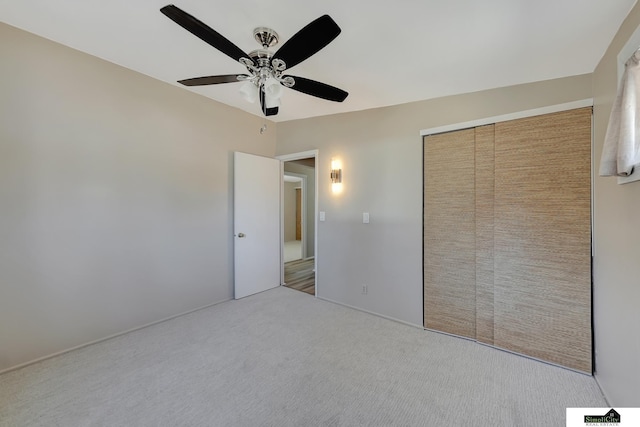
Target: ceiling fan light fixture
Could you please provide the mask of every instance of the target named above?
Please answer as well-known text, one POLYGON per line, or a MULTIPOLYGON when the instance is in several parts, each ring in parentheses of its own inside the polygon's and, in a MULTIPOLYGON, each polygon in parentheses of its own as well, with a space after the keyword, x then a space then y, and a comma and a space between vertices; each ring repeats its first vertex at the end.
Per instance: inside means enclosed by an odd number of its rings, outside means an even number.
POLYGON ((240 93, 242 94, 245 100, 251 103, 255 103, 259 97, 259 90, 256 84, 249 80, 243 83, 240 89, 240 93))
POLYGON ((282 86, 276 78, 270 77, 265 80, 264 86, 264 90, 266 98, 278 99, 278 100, 282 97, 283 90, 282 86))
POLYGON ((266 96, 265 99, 265 104, 267 109, 276 108, 280 106, 280 100, 281 99, 277 98, 266 96))

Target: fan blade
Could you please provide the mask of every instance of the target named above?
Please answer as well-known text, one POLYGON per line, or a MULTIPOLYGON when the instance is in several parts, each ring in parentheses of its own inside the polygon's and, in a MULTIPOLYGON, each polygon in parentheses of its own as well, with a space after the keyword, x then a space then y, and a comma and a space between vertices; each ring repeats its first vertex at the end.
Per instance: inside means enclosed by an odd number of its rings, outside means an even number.
POLYGON ((286 42, 282 46, 274 55, 273 59, 278 59, 283 60, 288 70, 318 52, 327 45, 339 35, 341 30, 329 15, 324 15, 310 23, 295 34, 286 42))
POLYGON ((294 78, 295 84, 290 88, 292 89, 309 95, 336 102, 341 102, 345 100, 348 95, 348 92, 330 85, 301 77, 293 76, 283 76, 283 78, 290 77, 294 78))
POLYGON ((248 75, 240 74, 230 74, 232 75, 227 75, 207 76, 187 79, 178 81, 178 82, 186 86, 195 86, 212 85, 217 84, 238 82, 239 81, 238 77, 242 76, 245 77, 249 77, 248 75))
POLYGON ((263 91, 261 87, 259 90, 261 107, 264 115, 267 116, 277 115, 278 113, 278 107, 267 108, 266 103, 264 91, 263 91))
POLYGON ((251 59, 251 57, 223 36, 196 18, 171 4, 161 8, 160 11, 169 18, 182 27, 212 46, 233 59, 237 61, 241 58, 251 59))

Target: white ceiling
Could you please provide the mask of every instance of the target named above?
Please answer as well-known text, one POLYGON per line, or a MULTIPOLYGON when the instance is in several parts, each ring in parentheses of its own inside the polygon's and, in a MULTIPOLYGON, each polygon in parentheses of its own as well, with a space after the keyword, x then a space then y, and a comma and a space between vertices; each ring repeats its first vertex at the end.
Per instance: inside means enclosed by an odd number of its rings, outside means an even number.
MULTIPOLYGON (((327 47, 294 68, 290 73, 339 87, 350 94, 343 104, 327 101, 285 89, 279 114, 269 119, 283 121, 386 106, 450 95, 592 72, 624 19, 637 0, 399 0, 393 1, 347 0, 304 1, 298 0, 173 0, 175 5, 203 21, 246 52, 260 47, 253 38, 253 28, 260 26, 271 27, 279 33, 281 40, 275 50, 306 24, 324 14, 329 14, 342 29, 342 33, 327 47)), ((185 30, 158 11, 172 0, 0 0, 0 18, 3 22, 254 114, 261 115, 259 104, 248 104, 239 93, 240 83, 187 88, 175 82, 181 79, 210 75, 244 73, 245 68, 185 30)))

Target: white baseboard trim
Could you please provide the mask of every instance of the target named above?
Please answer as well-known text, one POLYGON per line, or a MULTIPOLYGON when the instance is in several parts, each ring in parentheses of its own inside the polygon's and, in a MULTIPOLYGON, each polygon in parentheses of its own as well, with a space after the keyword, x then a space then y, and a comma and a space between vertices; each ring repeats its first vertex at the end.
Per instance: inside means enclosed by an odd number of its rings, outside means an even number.
POLYGON ((384 315, 358 307, 347 304, 337 301, 322 297, 316 295, 316 298, 335 304, 342 306, 362 312, 386 319, 392 321, 416 328, 423 329, 425 328, 421 325, 413 324, 413 323, 402 320, 389 316, 384 315))
POLYGON ((595 381, 599 388, 606 402, 608 407, 613 407, 612 403, 611 402, 600 383, 596 372, 593 376, 595 380, 595 381))
POLYGON ((178 314, 155 321, 114 334, 76 346, 25 362, 2 370, 0 370, 0 375, 12 371, 61 355, 76 350, 95 344, 105 341, 142 329, 161 323, 186 315, 226 302, 233 300, 231 299, 228 299, 216 302, 203 306, 178 314))

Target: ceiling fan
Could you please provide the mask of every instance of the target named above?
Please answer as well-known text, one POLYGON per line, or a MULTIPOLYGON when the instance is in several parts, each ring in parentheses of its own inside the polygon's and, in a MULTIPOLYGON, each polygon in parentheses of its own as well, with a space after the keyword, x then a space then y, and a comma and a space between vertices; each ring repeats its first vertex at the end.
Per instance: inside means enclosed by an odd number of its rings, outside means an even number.
POLYGON ((282 74, 287 70, 307 59, 322 49, 340 34, 341 30, 329 15, 324 15, 311 22, 295 34, 274 53, 267 49, 277 44, 279 40, 278 34, 270 28, 262 27, 254 29, 254 37, 263 47, 247 54, 223 36, 193 16, 173 5, 168 5, 159 9, 163 14, 199 38, 246 67, 248 74, 234 74, 198 77, 177 81, 186 86, 198 86, 245 81, 240 91, 252 102, 259 98, 263 114, 267 116, 277 115, 282 86, 313 96, 332 101, 341 102, 348 96, 347 92, 327 84, 297 76, 282 74))

